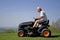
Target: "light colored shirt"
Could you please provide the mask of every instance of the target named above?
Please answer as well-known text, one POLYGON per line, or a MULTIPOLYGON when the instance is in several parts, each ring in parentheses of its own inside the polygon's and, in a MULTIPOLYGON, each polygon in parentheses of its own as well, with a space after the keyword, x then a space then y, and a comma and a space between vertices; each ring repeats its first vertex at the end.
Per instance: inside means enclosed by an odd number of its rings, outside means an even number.
POLYGON ((40 14, 40 16, 44 16, 41 20, 47 21, 47 17, 44 11, 41 11, 40 14))

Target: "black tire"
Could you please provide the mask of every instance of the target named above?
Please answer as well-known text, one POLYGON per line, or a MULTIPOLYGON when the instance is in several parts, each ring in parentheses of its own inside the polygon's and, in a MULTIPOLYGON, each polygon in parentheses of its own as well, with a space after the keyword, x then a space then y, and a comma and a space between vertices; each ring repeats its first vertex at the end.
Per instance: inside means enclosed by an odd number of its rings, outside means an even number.
POLYGON ((22 30, 21 29, 18 33, 19 38, 20 37, 23 37, 24 35, 24 31, 22 30))
POLYGON ((48 29, 43 29, 41 34, 42 34, 43 37, 50 37, 51 35, 51 31, 48 29))

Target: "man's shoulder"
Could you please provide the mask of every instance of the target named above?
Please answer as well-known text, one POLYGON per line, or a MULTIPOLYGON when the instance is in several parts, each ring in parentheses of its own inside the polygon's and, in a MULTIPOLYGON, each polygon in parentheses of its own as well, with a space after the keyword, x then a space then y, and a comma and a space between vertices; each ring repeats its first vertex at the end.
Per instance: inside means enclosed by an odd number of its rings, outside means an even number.
POLYGON ((46 12, 44 11, 40 11, 44 13, 46 12))
POLYGON ((41 11, 41 14, 45 14, 45 11, 41 11))

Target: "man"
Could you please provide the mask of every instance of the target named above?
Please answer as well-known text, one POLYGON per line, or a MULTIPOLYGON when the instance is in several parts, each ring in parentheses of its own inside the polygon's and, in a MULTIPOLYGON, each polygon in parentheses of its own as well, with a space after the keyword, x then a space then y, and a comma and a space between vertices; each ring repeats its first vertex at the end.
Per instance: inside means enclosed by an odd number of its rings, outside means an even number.
POLYGON ((34 24, 33 27, 34 29, 34 27, 38 27, 39 23, 39 22, 43 21, 47 21, 47 17, 42 9, 43 8, 37 7, 37 12, 41 15, 38 17, 33 19, 37 19, 34 24))

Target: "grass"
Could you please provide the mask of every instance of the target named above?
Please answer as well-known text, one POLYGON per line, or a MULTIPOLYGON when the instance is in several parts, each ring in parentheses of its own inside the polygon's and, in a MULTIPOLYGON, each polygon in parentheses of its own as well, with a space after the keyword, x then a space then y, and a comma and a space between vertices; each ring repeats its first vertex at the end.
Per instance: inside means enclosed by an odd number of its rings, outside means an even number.
POLYGON ((18 37, 17 33, 0 33, 0 40, 59 40, 60 38, 60 33, 52 33, 52 36, 50 37, 18 37))
POLYGON ((50 29, 52 34, 51 37, 18 37, 18 36, 17 32, 13 32, 12 30, 9 30, 4 33, 0 33, 0 40, 60 40, 60 33, 56 31, 56 28, 55 30, 52 26, 48 28, 50 29))

